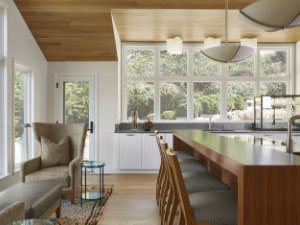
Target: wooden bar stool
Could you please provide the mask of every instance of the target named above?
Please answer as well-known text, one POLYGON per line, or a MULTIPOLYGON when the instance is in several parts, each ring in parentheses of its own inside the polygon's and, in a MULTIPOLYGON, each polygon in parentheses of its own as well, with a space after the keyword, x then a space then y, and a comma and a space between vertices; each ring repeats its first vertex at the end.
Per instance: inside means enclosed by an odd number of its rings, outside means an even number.
POLYGON ((179 225, 237 225, 237 199, 236 194, 232 191, 209 191, 197 192, 189 194, 185 185, 184 180, 176 154, 169 148, 166 152, 166 157, 169 164, 170 178, 173 187, 176 195, 179 202, 180 209, 179 220, 179 225))
MULTIPOLYGON (((197 173, 189 171, 191 172, 183 172, 182 174, 184 183, 187 188, 187 192, 190 193, 207 191, 220 190, 228 190, 229 188, 223 183, 216 178, 208 172, 197 173)), ((163 214, 163 218, 164 224, 171 225, 173 222, 176 211, 179 203, 175 193, 173 184, 172 183, 170 167, 169 163, 167 159, 166 150, 167 152, 168 147, 167 143, 161 141, 161 147, 163 155, 162 163, 166 164, 164 166, 166 170, 169 182, 171 182, 169 193, 171 194, 164 196, 165 198, 166 204, 162 214, 163 214)))

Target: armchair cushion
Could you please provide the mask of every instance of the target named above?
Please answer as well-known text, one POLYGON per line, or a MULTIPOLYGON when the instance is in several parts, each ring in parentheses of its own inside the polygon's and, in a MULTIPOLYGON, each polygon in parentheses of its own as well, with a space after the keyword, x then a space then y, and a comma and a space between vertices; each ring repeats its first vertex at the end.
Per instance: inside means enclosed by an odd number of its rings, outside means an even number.
POLYGON ((45 168, 55 166, 68 164, 71 160, 70 159, 70 141, 69 137, 64 137, 64 138, 60 140, 58 144, 53 142, 50 140, 42 136, 41 139, 41 168, 45 168))
POLYGON ((15 202, 0 211, 0 218, 1 224, 8 225, 6 224, 10 224, 15 221, 23 220, 24 218, 24 210, 25 206, 24 202, 15 202))
POLYGON ((41 169, 35 172, 29 174, 25 176, 25 181, 28 182, 40 181, 47 180, 49 181, 50 180, 59 182, 61 184, 63 188, 67 188, 71 185, 70 184, 69 165, 64 165, 62 166, 53 167, 45 168, 41 169))

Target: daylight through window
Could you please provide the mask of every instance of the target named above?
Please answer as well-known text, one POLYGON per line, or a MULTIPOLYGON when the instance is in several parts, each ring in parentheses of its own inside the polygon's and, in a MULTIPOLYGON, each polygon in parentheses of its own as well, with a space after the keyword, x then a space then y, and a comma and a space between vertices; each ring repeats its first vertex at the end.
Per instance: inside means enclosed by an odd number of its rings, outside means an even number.
POLYGON ((293 45, 259 45, 255 54, 242 62, 224 64, 213 61, 205 57, 201 52, 201 46, 194 44, 185 44, 182 55, 169 55, 164 46, 155 44, 144 45, 123 43, 122 52, 122 83, 123 121, 129 121, 132 110, 137 110, 139 120, 152 119, 158 121, 193 121, 206 122, 211 119, 215 121, 253 121, 253 97, 260 94, 269 95, 275 95, 292 94, 293 69, 293 45))

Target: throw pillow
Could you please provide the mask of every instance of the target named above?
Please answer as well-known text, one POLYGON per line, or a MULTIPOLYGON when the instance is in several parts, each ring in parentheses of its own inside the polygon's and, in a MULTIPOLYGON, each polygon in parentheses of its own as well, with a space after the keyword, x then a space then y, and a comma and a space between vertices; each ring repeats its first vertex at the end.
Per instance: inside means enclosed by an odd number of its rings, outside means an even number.
POLYGON ((53 142, 45 137, 41 137, 41 168, 45 168, 50 167, 61 165, 65 165, 69 163, 71 159, 70 156, 70 149, 69 151, 70 145, 70 139, 71 138, 67 137, 62 138, 58 144, 53 142))

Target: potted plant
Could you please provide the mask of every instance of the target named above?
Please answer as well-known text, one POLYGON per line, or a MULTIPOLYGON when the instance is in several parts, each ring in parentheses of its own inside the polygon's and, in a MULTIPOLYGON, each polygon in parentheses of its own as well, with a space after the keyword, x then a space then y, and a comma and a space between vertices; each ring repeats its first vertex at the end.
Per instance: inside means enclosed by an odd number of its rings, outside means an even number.
POLYGON ((143 126, 145 131, 150 131, 153 126, 153 122, 149 119, 148 119, 144 121, 144 126, 143 126))

